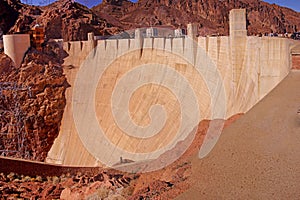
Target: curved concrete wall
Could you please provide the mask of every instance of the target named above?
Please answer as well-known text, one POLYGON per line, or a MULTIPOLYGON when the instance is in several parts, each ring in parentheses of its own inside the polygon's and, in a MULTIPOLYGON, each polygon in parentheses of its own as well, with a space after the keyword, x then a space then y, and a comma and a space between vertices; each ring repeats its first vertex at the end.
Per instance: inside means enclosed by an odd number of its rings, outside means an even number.
MULTIPOLYGON (((87 124, 78 126, 74 120, 73 108, 81 103, 74 99, 74 92, 80 93, 82 98, 88 96, 86 89, 92 87, 88 83, 78 88, 74 87, 78 81, 78 72, 83 69, 81 65, 89 55, 98 59, 93 72, 86 74, 85 80, 94 79, 96 83, 99 78, 93 73, 103 66, 115 67, 107 75, 104 80, 103 87, 99 84, 96 90, 95 99, 96 114, 100 124, 111 117, 105 109, 110 106, 101 101, 111 95, 109 87, 114 87, 125 70, 130 70, 134 65, 143 66, 153 62, 162 65, 167 65, 185 76, 195 87, 195 93, 200 95, 201 102, 200 107, 201 119, 216 119, 211 114, 210 95, 206 86, 200 76, 195 75, 192 64, 201 64, 206 71, 204 73, 213 75, 215 73, 203 56, 203 51, 215 65, 223 81, 226 95, 226 118, 238 113, 245 113, 281 82, 291 69, 290 54, 292 43, 289 39, 262 37, 247 37, 239 38, 243 44, 239 49, 239 56, 233 56, 232 50, 235 43, 231 41, 233 37, 199 37, 196 44, 190 44, 189 38, 176 38, 172 39, 160 38, 131 39, 99 41, 95 50, 91 41, 64 43, 64 48, 70 56, 65 59, 65 65, 73 65, 73 69, 66 69, 65 72, 71 87, 66 93, 67 104, 63 118, 60 133, 48 155, 47 162, 66 165, 85 166, 97 166, 101 165, 98 159, 93 155, 93 151, 97 151, 98 145, 88 149, 89 143, 83 144, 82 137, 93 142, 99 136, 91 134, 89 118, 81 120, 87 120, 87 124), (79 135, 78 129, 86 129, 86 136, 79 135), (190 60, 188 64, 185 59, 190 60)), ((115 131, 111 123, 107 121, 109 131, 107 137, 117 141, 117 137, 113 139, 115 131)), ((144 92, 136 95, 140 100, 151 88, 145 88, 144 92)), ((162 138, 159 138, 151 143, 159 145, 162 138)), ((133 149, 127 149, 135 151, 139 145, 132 145, 133 149)), ((86 115, 87 110, 82 110, 82 116, 86 115)), ((117 145, 127 148, 126 143, 117 145)), ((218 96, 221 92, 217 90, 214 95, 218 96)), ((159 74, 153 67, 153 74, 159 74)), ((170 100, 169 96, 164 98, 166 102, 170 100)), ((147 114, 147 109, 142 112, 147 114)))
POLYGON ((22 63, 25 52, 27 51, 30 46, 30 38, 29 34, 14 34, 12 35, 4 35, 3 37, 4 49, 4 53, 10 57, 13 61, 15 63, 16 67, 19 67, 21 64, 22 63))

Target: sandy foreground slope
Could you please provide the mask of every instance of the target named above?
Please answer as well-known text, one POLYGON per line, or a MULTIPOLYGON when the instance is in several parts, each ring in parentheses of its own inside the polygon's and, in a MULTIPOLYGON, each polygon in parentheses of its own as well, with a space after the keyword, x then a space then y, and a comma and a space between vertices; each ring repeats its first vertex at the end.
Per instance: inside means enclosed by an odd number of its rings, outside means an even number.
POLYGON ((200 160, 195 154, 192 163, 192 167, 193 187, 177 198, 180 199, 300 199, 300 119, 297 118, 297 111, 300 107, 300 71, 292 71, 276 88, 251 110, 230 126, 224 130, 217 144, 210 154, 205 158, 200 160))

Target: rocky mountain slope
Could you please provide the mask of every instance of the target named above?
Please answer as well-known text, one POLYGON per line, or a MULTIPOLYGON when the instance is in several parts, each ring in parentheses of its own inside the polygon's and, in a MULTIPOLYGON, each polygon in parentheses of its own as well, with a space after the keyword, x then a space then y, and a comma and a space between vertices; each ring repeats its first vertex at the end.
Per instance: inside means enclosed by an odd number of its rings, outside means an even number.
POLYGON ((261 33, 266 33, 275 32, 279 33, 292 32, 296 31, 300 29, 300 14, 290 9, 282 7, 272 4, 272 5, 259 0, 176 0, 172 1, 168 0, 140 0, 136 3, 133 3, 127 0, 106 0, 91 9, 109 22, 116 23, 124 29, 129 29, 137 27, 163 25, 167 25, 175 28, 178 27, 184 28, 188 22, 195 22, 199 24, 199 33, 202 35, 216 33, 228 35, 229 19, 228 12, 234 8, 246 8, 248 17, 248 33, 251 35, 261 33))
POLYGON ((5 34, 8 33, 23 32, 32 28, 37 24, 44 26, 45 28, 46 39, 58 39, 62 38, 66 41, 79 40, 87 40, 87 32, 93 32, 97 35, 109 35, 117 33, 121 30, 119 27, 109 23, 96 15, 88 8, 78 3, 73 3, 69 0, 58 1, 47 6, 42 7, 26 5, 21 3, 20 0, 2 0, 0 3, 0 27, 5 34))

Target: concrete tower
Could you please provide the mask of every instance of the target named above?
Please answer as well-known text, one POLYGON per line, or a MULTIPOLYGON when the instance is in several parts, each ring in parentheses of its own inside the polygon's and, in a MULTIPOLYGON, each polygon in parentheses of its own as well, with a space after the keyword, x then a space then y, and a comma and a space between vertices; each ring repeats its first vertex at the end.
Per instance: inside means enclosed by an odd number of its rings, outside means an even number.
POLYGON ((244 9, 233 9, 232 11, 231 9, 229 16, 230 34, 231 56, 232 63, 233 69, 232 76, 233 82, 235 89, 237 89, 240 81, 240 77, 243 70, 244 63, 245 59, 245 52, 247 38, 246 19, 246 10, 244 9))
POLYGON ((88 37, 89 42, 90 41, 93 41, 94 39, 94 33, 93 32, 89 32, 87 37, 88 37))
POLYGON ((20 67, 20 66, 22 63, 24 56, 26 52, 30 46, 30 38, 29 34, 14 34, 12 35, 4 35, 3 37, 4 49, 4 53, 10 57, 13 61, 15 63, 16 67, 20 67))
POLYGON ((232 37, 243 37, 247 36, 246 21, 246 10, 244 9, 232 9, 229 14, 230 35, 232 37))
POLYGON ((97 41, 95 40, 95 36, 93 32, 89 32, 87 35, 88 40, 89 44, 89 49, 91 50, 95 50, 93 51, 97 50, 95 48, 97 45, 97 41))
POLYGON ((197 52, 197 47, 198 47, 197 43, 198 43, 197 39, 198 31, 198 24, 194 23, 191 23, 187 24, 187 36, 189 39, 190 40, 186 40, 185 46, 186 49, 190 49, 187 51, 185 49, 185 53, 189 56, 190 61, 192 61, 194 65, 195 64, 197 52))
POLYGON ((140 28, 136 28, 138 29, 135 29, 135 47, 138 48, 142 49, 143 45, 143 34, 141 29, 140 28))
POLYGON ((195 23, 190 23, 188 24, 187 25, 187 36, 190 38, 194 40, 196 40, 198 32, 198 25, 195 23))

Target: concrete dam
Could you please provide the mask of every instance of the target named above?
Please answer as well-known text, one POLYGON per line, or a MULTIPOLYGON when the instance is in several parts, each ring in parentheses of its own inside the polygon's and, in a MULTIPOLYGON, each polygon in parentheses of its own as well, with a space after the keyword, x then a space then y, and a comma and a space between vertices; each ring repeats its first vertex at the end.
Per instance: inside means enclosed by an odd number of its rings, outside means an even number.
POLYGON ((65 59, 65 73, 71 86, 66 93, 67 104, 64 112, 59 135, 48 154, 46 162, 71 166, 105 166, 112 167, 124 163, 136 163, 155 160, 164 157, 154 166, 149 163, 143 170, 148 171, 159 169, 173 162, 185 152, 191 142, 200 121, 207 119, 212 122, 199 152, 199 159, 207 156, 217 142, 222 132, 224 120, 238 113, 245 113, 258 103, 286 77, 292 68, 292 51, 294 55, 300 45, 287 38, 247 36, 245 10, 232 10, 230 14, 230 36, 204 37, 197 37, 197 26, 190 23, 187 28, 187 35, 182 37, 144 37, 140 29, 135 30, 135 38, 119 39, 95 40, 92 33, 87 41, 62 42, 61 45, 68 55, 65 59), (185 145, 178 146, 183 140, 185 145), (170 152, 172 156, 163 156, 170 152))

